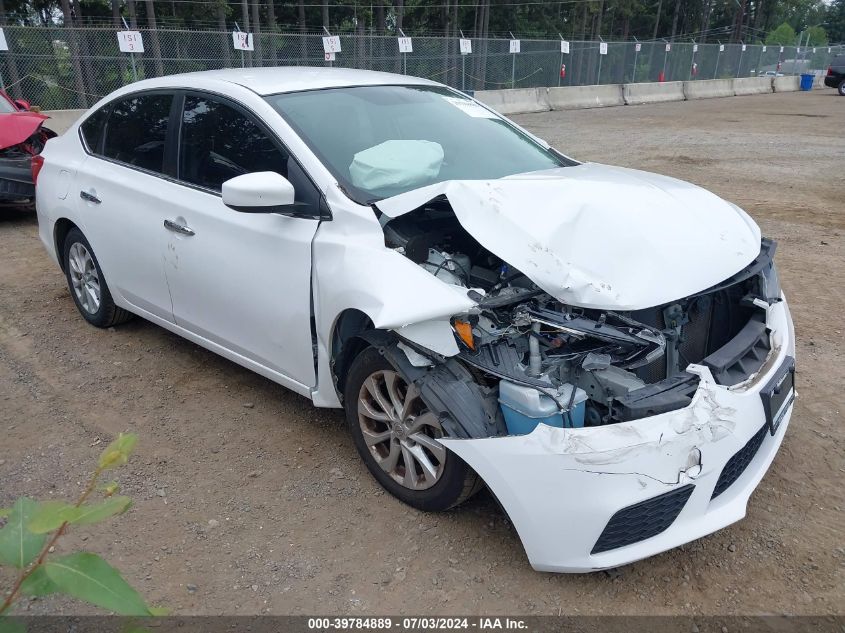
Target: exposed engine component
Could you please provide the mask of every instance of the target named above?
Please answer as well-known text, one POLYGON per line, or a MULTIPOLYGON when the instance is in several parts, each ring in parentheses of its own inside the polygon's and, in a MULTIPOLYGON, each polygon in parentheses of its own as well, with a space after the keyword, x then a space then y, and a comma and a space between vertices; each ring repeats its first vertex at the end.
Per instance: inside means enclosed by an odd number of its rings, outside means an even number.
POLYGON ((589 426, 632 420, 688 406, 699 379, 684 369, 693 362, 710 366, 718 380, 738 382, 760 368, 769 350, 764 308, 779 298, 779 285, 771 261, 775 243, 763 239, 760 256, 741 272, 711 290, 661 306, 629 313, 584 309, 564 304, 537 287, 529 278, 480 246, 458 223, 445 200, 437 200, 423 208, 391 220, 383 217, 386 245, 399 251, 443 282, 464 287, 478 308, 453 323, 462 350, 457 358, 471 368, 481 383, 496 389, 509 434, 529 432, 539 421, 554 426, 589 426))

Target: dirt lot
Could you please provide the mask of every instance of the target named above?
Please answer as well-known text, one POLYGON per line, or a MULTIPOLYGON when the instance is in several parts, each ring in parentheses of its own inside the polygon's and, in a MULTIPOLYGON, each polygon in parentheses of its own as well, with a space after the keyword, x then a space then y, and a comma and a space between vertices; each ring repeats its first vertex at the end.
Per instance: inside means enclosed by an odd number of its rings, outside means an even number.
MULTIPOLYGON (((313 409, 307 400, 140 319, 108 332, 89 327, 77 314, 62 277, 41 248, 34 215, 0 211, 0 507, 24 493, 40 497, 74 496, 105 443, 123 429, 140 433, 139 453, 119 476, 124 489, 137 502, 127 514, 103 527, 80 530, 61 547, 84 546, 111 559, 152 603, 169 605, 179 614, 334 613, 712 614, 845 612, 843 408, 845 376, 842 329, 845 312, 842 183, 845 152, 838 129, 845 115, 845 100, 823 91, 519 116, 515 119, 572 156, 661 172, 701 184, 744 207, 779 244, 778 257, 783 286, 790 299, 797 330, 800 398, 782 449, 750 503, 747 519, 706 539, 613 572, 574 576, 532 572, 516 535, 486 492, 451 513, 430 516, 407 508, 380 490, 358 459, 337 412, 313 409)), ((79 603, 38 599, 20 610, 88 613, 79 603)))

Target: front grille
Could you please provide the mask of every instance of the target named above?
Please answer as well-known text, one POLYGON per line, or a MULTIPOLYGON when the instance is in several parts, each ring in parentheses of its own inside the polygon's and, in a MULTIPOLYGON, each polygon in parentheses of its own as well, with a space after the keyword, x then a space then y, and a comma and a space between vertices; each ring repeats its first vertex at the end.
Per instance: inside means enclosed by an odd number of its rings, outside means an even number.
POLYGON ((755 456, 761 445, 768 431, 768 424, 766 424, 736 453, 732 456, 723 469, 720 475, 712 495, 711 499, 716 498, 734 483, 743 473, 755 456))
POLYGON ((663 532, 672 524, 685 505, 693 491, 695 485, 689 484, 617 511, 611 518, 593 548, 591 554, 600 553, 642 541, 663 532))

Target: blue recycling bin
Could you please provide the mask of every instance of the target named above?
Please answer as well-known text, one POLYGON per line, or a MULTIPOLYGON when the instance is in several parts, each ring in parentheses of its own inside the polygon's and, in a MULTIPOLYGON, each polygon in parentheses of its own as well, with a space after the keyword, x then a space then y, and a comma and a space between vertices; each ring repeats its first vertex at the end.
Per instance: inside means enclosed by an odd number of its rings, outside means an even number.
POLYGON ((802 73, 800 76, 800 91, 808 91, 812 90, 814 79, 814 74, 806 73, 802 73))

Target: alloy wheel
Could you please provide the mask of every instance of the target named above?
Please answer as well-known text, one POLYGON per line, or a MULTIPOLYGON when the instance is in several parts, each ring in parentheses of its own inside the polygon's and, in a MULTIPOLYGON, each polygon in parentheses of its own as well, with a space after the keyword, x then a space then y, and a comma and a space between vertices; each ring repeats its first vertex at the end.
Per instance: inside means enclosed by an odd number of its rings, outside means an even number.
POLYGON ((442 427, 434 414, 429 411, 423 402, 416 387, 407 383, 397 372, 390 370, 380 370, 371 374, 362 384, 358 399, 358 420, 365 443, 377 464, 393 479, 402 486, 411 490, 425 490, 435 485, 443 474, 447 450, 438 440, 443 434, 442 427))
POLYGON ((73 290, 79 303, 85 311, 92 315, 97 313, 100 307, 101 295, 100 282, 96 266, 87 248, 81 242, 76 242, 71 245, 68 255, 68 263, 73 290))

